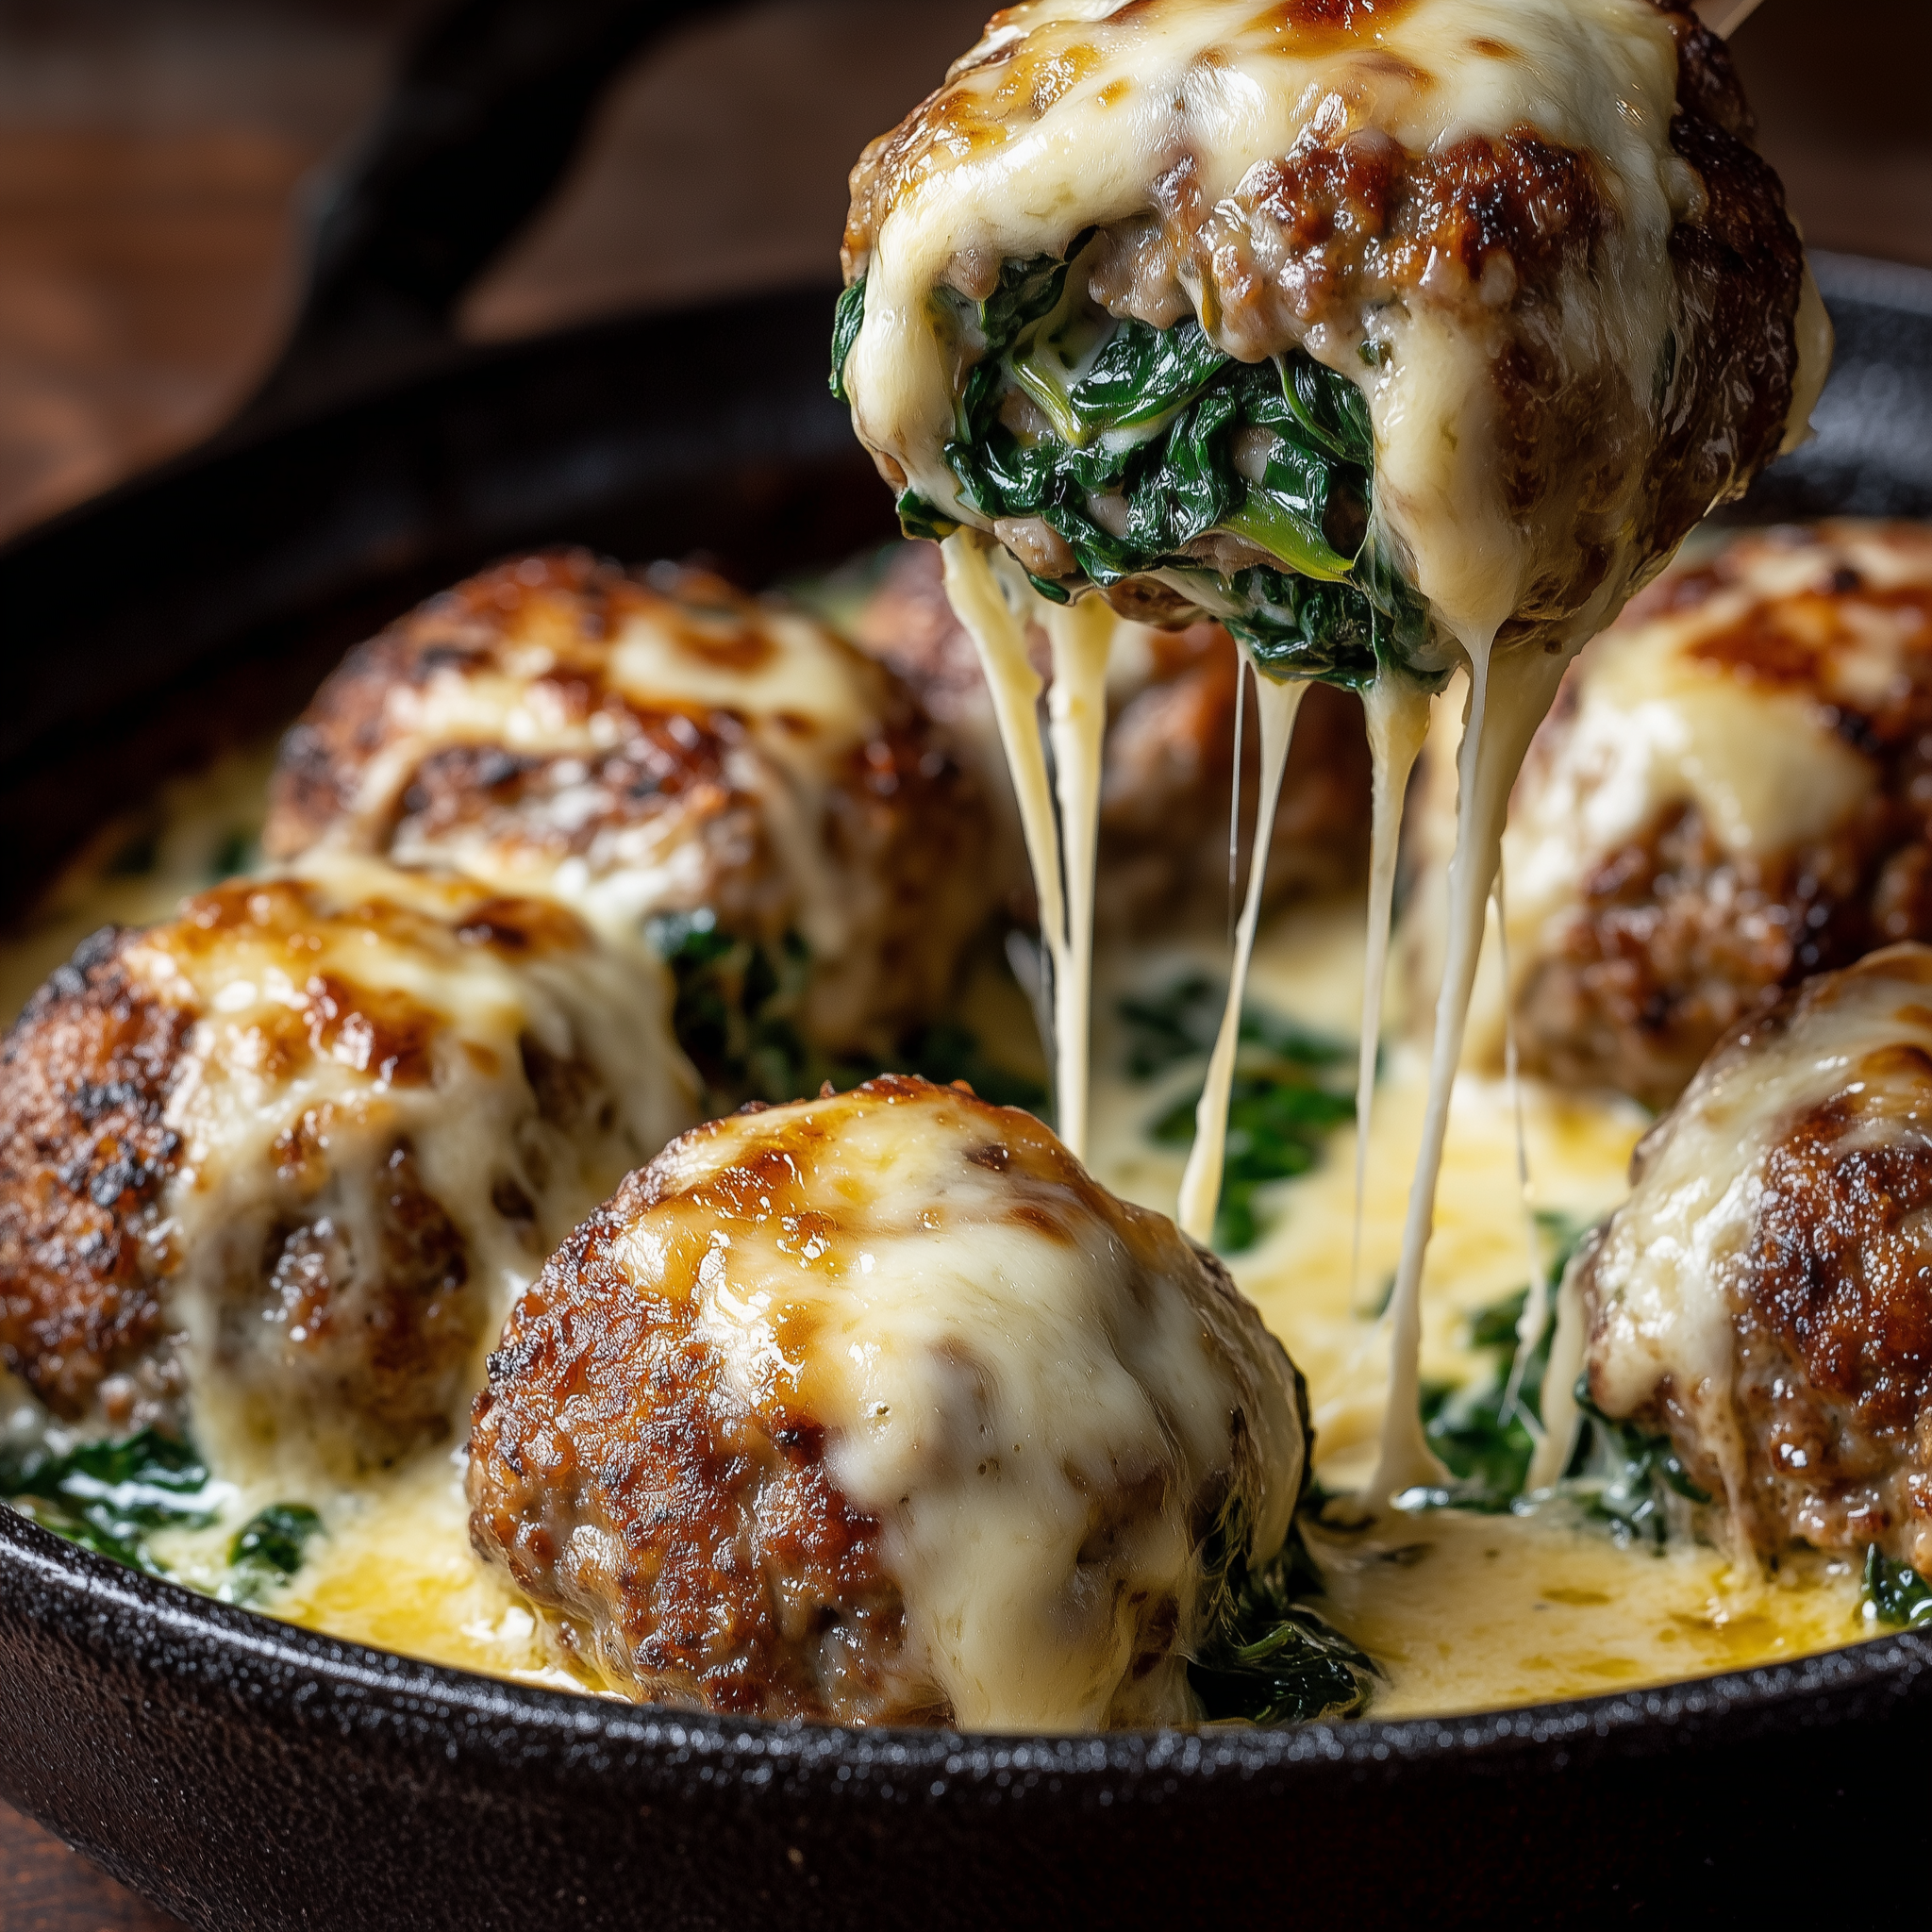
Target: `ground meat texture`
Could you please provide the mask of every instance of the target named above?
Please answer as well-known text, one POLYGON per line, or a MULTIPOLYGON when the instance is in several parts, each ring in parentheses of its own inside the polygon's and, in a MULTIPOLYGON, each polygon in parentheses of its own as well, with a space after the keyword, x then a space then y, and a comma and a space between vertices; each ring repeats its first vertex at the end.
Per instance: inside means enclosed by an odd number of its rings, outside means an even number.
POLYGON ((812 960, 800 1023, 827 1052, 890 1052, 906 1029, 933 1016, 950 991, 960 949, 990 906, 985 806, 941 734, 895 677, 799 614, 760 604, 705 573, 659 565, 637 574, 571 550, 508 562, 439 595, 350 655, 285 741, 263 843, 277 858, 331 845, 457 867, 521 892, 557 892, 594 921, 636 924, 673 915, 704 915, 724 932, 776 951, 803 939, 812 960))
MULTIPOLYGON (((1238 653, 1220 625, 1199 625, 1183 631, 1149 631, 1130 641, 1140 661, 1115 667, 1105 751, 1096 916, 1101 931, 1131 941, 1221 924, 1225 919, 1238 653)), ((916 542, 896 553, 856 624, 859 642, 892 667, 972 752, 984 789, 1008 806, 1004 887, 1009 902, 1030 905, 1030 879, 987 690, 974 646, 944 597, 938 546, 916 542)), ((1358 700, 1351 693, 1317 685, 1305 697, 1269 852, 1267 905, 1354 885, 1365 874, 1370 814, 1368 749, 1358 700)), ((1242 824, 1252 827, 1258 786, 1258 732, 1249 707, 1241 763, 1242 824)), ((1037 668, 1050 670, 1041 638, 1037 668)))
MULTIPOLYGON (((1714 561, 1662 580, 1582 659, 1527 762, 1507 855, 1511 882, 1550 871, 1536 845, 1574 844, 1575 798, 1641 783, 1647 708, 1716 691, 1735 719, 1736 762, 1749 765, 1753 709, 1763 702, 1808 708, 1838 804, 1788 836, 1741 842, 1690 785, 1655 785, 1643 818, 1620 839, 1581 843, 1566 862, 1576 886, 1562 905, 1511 917, 1517 1035, 1526 1068, 1565 1084, 1614 1086, 1656 1108, 1671 1104, 1721 1035, 1771 993, 1892 941, 1932 938, 1932 543, 1916 530, 1839 525, 1735 542, 1714 561), (1660 638, 1688 677, 1646 692, 1633 677, 1624 753, 1607 750, 1618 722, 1607 710, 1586 716, 1622 653, 1652 651, 1660 638)), ((1802 741, 1760 755, 1781 760, 1792 788, 1827 795, 1802 741)), ((1698 743, 1704 712, 1686 707, 1684 730, 1698 743)))
POLYGON ((1932 1574, 1932 951, 1914 945, 1885 949, 1848 972, 1819 976, 1734 1031, 1638 1151, 1632 1196, 1579 1266, 1592 1396, 1609 1412, 1669 1437, 1692 1478, 1711 1498, 1704 1527, 1770 1557, 1797 1544, 1857 1557, 1870 1545, 1932 1574))
POLYGON ((572 1237, 513 1312, 475 1409, 471 1443, 473 1537, 483 1555, 502 1559, 523 1591, 573 1615, 617 1680, 644 1693, 737 1714, 872 1722, 943 1722, 946 1705, 904 1657, 901 1592, 880 1564, 877 1520, 854 1510, 824 1468, 824 1430, 797 1413, 757 1414, 731 1398, 721 1353, 693 1334, 690 1307, 637 1293, 622 1250, 645 1203, 645 1183, 634 1176, 615 1200, 572 1237))
POLYGON ((473 1540, 622 1687, 641 1697, 765 1717, 1024 1729, 1178 1721, 1194 1712, 1182 1661, 1209 1610, 1200 1554, 1217 1522, 1238 1523, 1268 1552, 1285 1532, 1305 1460, 1305 1419, 1291 1367, 1217 1264, 1181 1241, 1170 1223, 1108 1196, 1032 1117, 908 1076, 886 1076, 841 1095, 743 1113, 682 1136, 576 1231, 513 1309, 474 1412, 469 1479, 473 1540))
POLYGON ((70 964, 58 970, 9 1032, 0 1058, 0 1354, 56 1414, 71 1422, 87 1414, 106 1390, 122 1422, 168 1382, 164 1365, 148 1361, 164 1324, 146 1240, 153 1227, 156 1200, 178 1156, 178 1137, 161 1118, 193 1015, 129 977, 121 962, 125 936, 108 928, 84 943, 70 964))

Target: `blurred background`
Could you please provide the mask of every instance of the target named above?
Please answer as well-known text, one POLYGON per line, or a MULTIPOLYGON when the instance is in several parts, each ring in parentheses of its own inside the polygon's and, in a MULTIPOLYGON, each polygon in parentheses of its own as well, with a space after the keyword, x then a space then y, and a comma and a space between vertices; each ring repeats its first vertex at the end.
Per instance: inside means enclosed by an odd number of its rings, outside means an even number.
MULTIPOLYGON (((316 173, 342 156, 378 103, 400 54, 435 7, 423 0, 0 0, 0 536, 11 533, 207 435, 231 413, 270 367, 298 299, 316 173)), ((513 337, 614 311, 834 275, 847 170, 864 141, 897 119, 976 35, 988 0, 766 0, 687 31, 615 80, 561 191, 469 297, 460 325, 475 339, 513 337)), ((1813 244, 1932 264, 1932 117, 1922 77, 1932 64, 1932 0, 1869 0, 1840 14, 1807 0, 1766 0, 1734 42, 1771 157, 1813 244)))

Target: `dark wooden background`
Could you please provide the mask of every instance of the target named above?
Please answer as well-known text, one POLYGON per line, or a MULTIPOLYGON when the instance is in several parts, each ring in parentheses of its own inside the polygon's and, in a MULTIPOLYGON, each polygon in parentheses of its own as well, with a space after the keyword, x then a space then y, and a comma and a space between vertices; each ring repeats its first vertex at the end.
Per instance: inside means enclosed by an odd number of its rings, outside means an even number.
MULTIPOLYGON (((299 287, 304 180, 355 136, 425 0, 0 0, 0 535, 21 528, 208 433, 248 391, 274 356, 299 287)), ((861 144, 924 92, 976 32, 987 0, 763 0, 720 25, 689 32, 615 87, 566 191, 470 298, 463 325, 475 337, 516 336, 591 315, 830 273, 843 212, 843 175, 861 144)), ((1811 0, 1767 0, 1735 43, 1774 159, 1813 244, 1932 264, 1932 114, 1923 90, 1932 60, 1929 0, 1866 0, 1827 11, 1811 0)), ((171 1924, 20 1815, 0 1805, 0 1932, 162 1932, 171 1924)))

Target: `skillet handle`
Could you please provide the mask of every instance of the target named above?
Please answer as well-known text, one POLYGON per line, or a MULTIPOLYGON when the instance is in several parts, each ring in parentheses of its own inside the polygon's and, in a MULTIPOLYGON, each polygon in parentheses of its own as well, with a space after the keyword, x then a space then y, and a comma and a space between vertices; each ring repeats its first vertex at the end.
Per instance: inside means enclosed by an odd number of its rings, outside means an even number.
POLYGON ((576 152, 591 109, 631 54, 688 20, 724 12, 735 0, 454 0, 435 16, 408 53, 390 96, 350 158, 323 179, 312 214, 308 283, 289 341, 268 377, 224 434, 253 431, 442 358, 454 345, 453 317, 461 294, 544 203, 576 152))

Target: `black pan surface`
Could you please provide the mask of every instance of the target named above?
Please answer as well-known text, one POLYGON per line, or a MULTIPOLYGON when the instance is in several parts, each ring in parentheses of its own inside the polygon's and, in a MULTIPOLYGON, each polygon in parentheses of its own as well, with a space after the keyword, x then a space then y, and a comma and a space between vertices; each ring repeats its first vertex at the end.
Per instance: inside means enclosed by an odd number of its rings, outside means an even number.
MULTIPOLYGON (((1828 1874, 1907 1876, 1932 1728, 1932 1637, 1902 1635, 1783 1667, 1584 1702, 1444 1721, 1051 1740, 828 1730, 660 1713, 489 1682, 307 1634, 119 1569, 0 1511, 0 1792, 191 1924, 211 1927, 922 1926, 1233 1919, 1298 1924, 1608 1924, 1783 1904, 1828 1874)), ((807 291, 463 355, 359 398, 269 419, 0 550, 9 704, 0 717, 0 904, 15 909, 75 841, 165 772, 291 713, 341 649, 424 592, 513 547, 573 539, 632 557, 703 551, 755 582, 888 535, 890 505, 824 387, 828 291, 807 291)), ((1932 513, 1932 275, 1849 258, 1819 258, 1840 344, 1814 444, 1764 477, 1739 518, 1932 513)))

